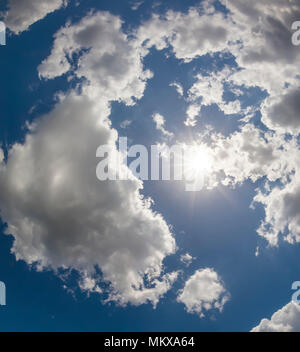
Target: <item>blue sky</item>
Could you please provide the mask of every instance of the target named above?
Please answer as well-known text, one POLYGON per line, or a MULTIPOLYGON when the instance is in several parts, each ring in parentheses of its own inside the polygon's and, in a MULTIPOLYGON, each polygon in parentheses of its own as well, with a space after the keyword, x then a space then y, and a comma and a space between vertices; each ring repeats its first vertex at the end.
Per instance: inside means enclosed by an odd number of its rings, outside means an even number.
POLYGON ((0 308, 0 331, 249 331, 256 327, 259 331, 299 330, 300 308, 291 301, 293 282, 299 280, 299 246, 300 238, 298 136, 300 131, 299 106, 299 49, 286 40, 292 22, 300 18, 300 8, 296 1, 290 6, 283 0, 276 3, 254 1, 252 9, 240 7, 241 0, 227 1, 143 1, 135 11, 133 1, 69 1, 63 7, 60 0, 44 14, 34 0, 27 1, 36 11, 38 20, 31 18, 33 11, 24 12, 14 0, 2 1, 3 20, 7 26, 7 44, 0 47, 1 80, 0 85, 0 143, 5 159, 0 164, 0 206, 2 219, 0 241, 0 278, 7 286, 7 305, 0 308), (182 181, 143 181, 143 189, 135 182, 113 187, 96 179, 96 148, 108 135, 113 140, 113 130, 134 144, 152 145, 158 143, 194 142, 205 146, 213 165, 206 177, 217 181, 198 192, 186 192, 182 181), (59 191, 50 189, 49 174, 61 161, 65 163, 68 176, 59 191), (153 200, 150 210, 143 205, 137 214, 129 209, 140 201, 132 189, 153 200), (169 139, 154 125, 153 116, 156 112, 164 116, 164 128, 174 136, 169 139), (200 107, 193 124, 186 123, 190 105, 200 107), (76 46, 82 33, 92 42, 86 48, 84 41, 74 52, 69 43, 76 46), (144 274, 158 266, 160 272, 148 282, 144 274), (51 49, 55 46, 67 52, 68 67, 62 65, 64 55, 51 49), (194 259, 186 266, 180 257, 187 253, 194 259), (58 34, 68 21, 66 39, 58 34), (257 16, 261 16, 257 35, 253 34, 257 16), (175 82, 183 88, 182 97, 171 84, 175 82), (90 173, 82 170, 88 166, 95 179, 90 182, 90 173), (96 125, 93 111, 102 116, 96 125), (111 49, 113 53, 107 63, 104 57, 111 49), (150 70, 153 76, 143 77, 145 70, 150 70), (122 121, 131 121, 127 128, 122 128, 122 121), (163 285, 160 293, 155 278, 163 285), (134 96, 131 106, 125 99, 134 96), (123 21, 121 27, 116 26, 120 17, 123 21), (171 272, 177 277, 168 282, 171 272), (137 282, 142 285, 139 289, 133 288, 137 282), (190 290, 192 280, 196 289, 190 290), (95 211, 95 219, 88 216, 95 211), (234 108, 229 102, 238 102, 234 108), (250 208, 255 197, 256 205, 250 208))

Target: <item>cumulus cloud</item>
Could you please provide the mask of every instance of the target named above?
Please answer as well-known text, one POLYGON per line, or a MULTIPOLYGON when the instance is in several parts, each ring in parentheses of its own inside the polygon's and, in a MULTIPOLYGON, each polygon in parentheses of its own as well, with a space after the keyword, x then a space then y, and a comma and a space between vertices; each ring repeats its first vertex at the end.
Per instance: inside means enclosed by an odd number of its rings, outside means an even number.
MULTIPOLYGON (((188 92, 188 100, 193 102, 201 98, 200 104, 198 104, 199 108, 203 106, 209 106, 215 104, 226 114, 236 114, 241 113, 241 108, 239 100, 235 100, 230 102, 226 102, 223 97, 224 93, 224 88, 225 82, 228 86, 231 83, 230 78, 233 72, 226 66, 223 70, 216 72, 211 73, 207 75, 199 74, 196 77, 196 81, 193 85, 188 92)), ((188 120, 193 122, 186 125, 193 125, 195 119, 188 114, 188 120)), ((194 102, 192 106, 196 106, 194 102)))
MULTIPOLYGON (((190 8, 187 13, 169 11, 164 15, 154 15, 137 30, 137 37, 147 50, 153 46, 160 50, 171 47, 176 58, 188 61, 207 54, 213 55, 219 52, 228 52, 234 56, 239 69, 232 73, 230 79, 234 87, 259 87, 270 94, 270 98, 266 103, 268 108, 266 113, 270 112, 273 117, 263 116, 263 122, 270 128, 278 127, 281 131, 283 125, 286 130, 295 134, 299 133, 298 128, 294 128, 297 112, 294 98, 299 87, 299 73, 298 64, 300 57, 300 52, 296 46, 292 45, 292 23, 300 18, 300 5, 297 0, 285 1, 286 0, 266 1, 262 2, 258 0, 252 1, 250 5, 241 0, 229 1, 223 0, 223 4, 228 8, 229 12, 226 16, 215 9, 210 1, 205 1, 202 6, 190 8), (284 110, 286 102, 292 104, 288 111, 284 110), (290 87, 289 92, 285 91, 287 86, 290 87)), ((239 99, 225 103, 222 98, 222 78, 212 74, 205 76, 201 74, 192 89, 194 98, 202 97, 203 105, 216 103, 225 114, 246 113, 240 109, 239 99)), ((195 116, 187 119, 186 124, 191 127, 196 125, 195 116)), ((224 81, 229 80, 229 76, 223 76, 224 81)))
POLYGON ((104 97, 109 100, 123 101, 130 105, 134 104, 134 99, 141 99, 146 85, 146 80, 152 77, 152 73, 148 70, 144 70, 142 61, 141 50, 136 44, 135 40, 129 40, 127 36, 121 30, 122 22, 120 18, 107 12, 100 12, 98 13, 92 13, 83 18, 80 22, 73 25, 68 24, 56 33, 53 47, 50 56, 42 62, 38 69, 40 76, 46 79, 52 79, 66 73, 70 73, 80 79, 82 78, 86 79, 88 84, 85 87, 85 92, 95 97, 99 96, 104 97), (74 56, 79 55, 78 61, 72 60, 74 56))
MULTIPOLYGON (((257 232, 263 237, 267 239, 270 244, 277 246, 280 238, 285 240, 292 244, 300 241, 300 184, 298 175, 300 170, 298 168, 296 174, 291 177, 291 181, 282 187, 275 187, 268 192, 264 192, 260 191, 255 197, 253 201, 263 204, 265 209, 265 218, 262 222, 257 232)), ((299 159, 299 153, 297 155, 299 159)))
POLYGON ((258 128, 251 124, 246 124, 238 130, 226 137, 221 134, 210 131, 195 141, 198 145, 202 147, 207 157, 210 161, 209 178, 208 183, 205 185, 210 188, 217 186, 220 182, 224 185, 233 185, 240 184, 249 179, 254 182, 261 178, 265 177, 271 182, 278 180, 286 182, 289 175, 295 170, 296 166, 297 147, 295 140, 286 141, 284 137, 273 134, 269 132, 263 132, 258 128), (208 138, 208 142, 203 141, 208 138))
MULTIPOLYGON (((118 155, 116 144, 118 135, 109 122, 110 100, 122 100, 129 103, 142 96, 148 74, 144 72, 140 56, 127 37, 122 31, 120 19, 105 12, 87 15, 80 23, 66 26, 57 33, 51 55, 40 65, 40 75, 49 79, 68 72, 84 78, 80 92, 72 91, 65 95, 61 94, 58 102, 52 111, 32 124, 23 144, 14 143, 5 162, 1 151, 0 177, 1 191, 0 199, 1 217, 7 224, 6 233, 14 236, 13 252, 17 259, 33 265, 39 270, 48 269, 76 269, 80 275, 79 285, 83 291, 103 293, 107 300, 113 300, 122 305, 129 303, 136 305, 150 302, 155 306, 163 294, 169 290, 177 276, 176 272, 164 274, 163 259, 176 251, 176 244, 169 227, 161 215, 151 210, 151 200, 142 198, 142 182, 133 177, 126 181, 98 181, 96 175, 96 166, 100 160, 96 158, 96 151, 99 145, 108 145, 110 153, 118 155), (77 65, 68 62, 69 56, 86 48, 77 65), (101 272, 101 278, 97 277, 99 268, 101 272)), ((130 171, 123 164, 118 170, 119 175, 130 171)), ((118 165, 110 164, 109 168, 116 169, 118 165)))
POLYGON ((292 23, 298 19, 300 15, 300 3, 296 0, 287 1, 285 0, 268 0, 263 2, 256 0, 247 5, 243 0, 234 0, 232 1, 222 1, 231 12, 233 18, 241 30, 244 47, 241 53, 240 59, 242 63, 247 64, 259 63, 263 62, 268 63, 284 63, 289 64, 296 61, 299 56, 299 50, 293 46, 291 41, 292 31, 291 32, 292 23))
POLYGON ((262 120, 269 128, 284 133, 288 133, 298 135, 300 132, 300 91, 299 87, 287 90, 281 95, 277 96, 273 96, 266 100, 262 112, 263 115, 262 120))
POLYGON ((292 23, 300 18, 300 6, 299 1, 295 0, 287 1, 283 0, 269 1, 255 1, 251 2, 251 6, 239 0, 225 2, 231 12, 231 16, 239 29, 240 35, 240 39, 242 44, 240 48, 231 48, 230 50, 236 58, 237 63, 242 70, 237 71, 232 78, 235 83, 239 85, 244 85, 248 87, 259 87, 269 93, 270 97, 266 100, 262 121, 270 128, 283 132, 289 132, 296 135, 300 132, 297 123, 297 108, 296 99, 299 88, 299 71, 298 64, 300 57, 300 49, 292 44, 292 23))
POLYGON ((139 28, 137 32, 137 36, 139 40, 147 48, 154 46, 159 50, 163 49, 170 45, 173 50, 175 55, 178 59, 182 59, 187 63, 196 57, 210 53, 227 51, 228 45, 234 38, 230 19, 225 17, 225 15, 219 12, 215 12, 214 7, 207 2, 204 2, 206 5, 199 8, 190 8, 187 14, 173 11, 169 11, 164 15, 154 15, 139 28))
POLYGON ((236 71, 232 79, 240 86, 258 86, 270 93, 276 92, 282 93, 287 84, 292 85, 299 84, 298 73, 298 65, 300 54, 298 47, 292 45, 292 23, 300 18, 300 3, 296 0, 288 1, 284 0, 252 1, 250 5, 241 0, 227 1, 220 1, 228 8, 229 12, 226 16, 214 8, 212 1, 204 1, 200 6, 190 8, 187 13, 169 11, 164 15, 155 15, 138 28, 137 33, 138 40, 147 48, 155 46, 159 51, 169 46, 173 49, 176 58, 188 61, 207 54, 213 55, 218 52, 229 52, 234 56, 240 69, 236 71))
POLYGON ((16 34, 25 31, 33 24, 38 21, 42 19, 48 14, 53 12, 58 9, 67 4, 67 0, 53 0, 49 1, 45 0, 8 0, 8 11, 4 15, 4 19, 7 26, 12 31, 16 34))
POLYGON ((7 163, 2 162, 0 172, 1 194, 0 199, 2 219, 8 223, 7 233, 14 235, 13 252, 17 259, 25 261, 29 264, 37 263, 39 268, 73 268, 89 277, 93 277, 96 265, 101 269, 104 281, 111 283, 110 299, 116 300, 122 304, 129 302, 136 304, 144 303, 148 300, 156 304, 161 294, 166 292, 175 278, 174 274, 165 276, 162 280, 158 280, 162 270, 162 262, 165 256, 175 252, 175 242, 168 226, 161 216, 151 211, 150 203, 139 194, 143 184, 137 180, 99 182, 96 177, 96 150, 99 145, 109 144, 114 152, 117 133, 110 128, 107 118, 109 111, 108 106, 102 103, 97 103, 88 97, 71 94, 58 104, 53 111, 38 122, 27 136, 24 144, 15 144, 10 151, 7 163))
POLYGON ((273 314, 270 320, 268 319, 262 319, 258 326, 257 326, 250 331, 255 332, 300 332, 300 306, 294 303, 295 302, 291 302, 273 314))
POLYGON ((189 313, 193 313, 198 314, 201 318, 204 317, 206 312, 212 309, 218 309, 221 313, 225 304, 229 299, 229 295, 224 286, 220 278, 216 272, 212 269, 208 268, 196 271, 188 280, 187 280, 183 289, 177 297, 177 301, 183 303, 189 313))

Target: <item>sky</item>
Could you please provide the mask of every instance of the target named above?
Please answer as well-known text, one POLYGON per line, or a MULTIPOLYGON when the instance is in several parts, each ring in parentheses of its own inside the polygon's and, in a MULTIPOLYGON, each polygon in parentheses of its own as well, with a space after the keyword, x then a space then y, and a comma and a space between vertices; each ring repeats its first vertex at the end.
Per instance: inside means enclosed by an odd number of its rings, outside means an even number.
POLYGON ((6 306, 0 306, 0 331, 300 331, 300 307, 293 298, 292 283, 299 280, 300 204, 299 162, 300 104, 300 32, 300 5, 298 0, 251 1, 235 0, 98 1, 94 0, 8 0, 0 2, 1 19, 6 25, 6 45, 0 45, 1 80, 0 85, 0 281, 6 285, 6 306), (130 173, 131 177, 125 180, 100 180, 96 171, 100 161, 96 152, 101 145, 123 160, 118 137, 127 137, 129 147, 141 145, 150 150, 152 145, 159 145, 163 152, 173 145, 194 146, 195 150, 188 164, 196 181, 202 180, 201 188, 187 191, 186 180, 147 180, 139 178, 139 169, 133 170, 124 160, 118 168, 114 163, 107 165, 120 176, 130 173))

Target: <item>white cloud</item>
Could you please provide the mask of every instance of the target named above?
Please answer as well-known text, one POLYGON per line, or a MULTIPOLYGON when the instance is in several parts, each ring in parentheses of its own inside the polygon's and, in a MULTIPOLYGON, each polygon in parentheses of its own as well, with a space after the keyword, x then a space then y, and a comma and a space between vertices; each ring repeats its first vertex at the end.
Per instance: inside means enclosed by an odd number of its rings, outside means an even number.
POLYGON ((273 314, 270 320, 268 319, 262 319, 259 325, 251 330, 253 332, 300 332, 300 306, 294 303, 295 302, 291 302, 273 314))
POLYGON ((173 135, 174 134, 166 130, 164 126, 165 126, 165 120, 164 118, 161 114, 157 113, 156 113, 152 115, 153 120, 156 126, 156 129, 162 132, 163 135, 167 137, 172 137, 173 135))
POLYGON ((179 95, 182 96, 184 95, 184 91, 182 85, 177 82, 174 82, 170 84, 170 87, 175 87, 176 90, 179 95))
POLYGON ((184 254, 180 256, 180 260, 184 265, 188 267, 189 265, 190 267, 190 265, 195 258, 193 258, 189 253, 185 253, 187 254, 184 254))
POLYGON ((214 12, 212 5, 198 8, 190 8, 186 14, 169 10, 165 16, 153 15, 151 19, 145 22, 137 31, 137 35, 141 43, 147 48, 154 46, 159 50, 171 45, 175 55, 178 59, 182 59, 187 62, 198 56, 219 51, 227 51, 228 44, 234 37, 234 33, 231 29, 233 24, 231 20, 225 17, 224 14, 214 12))
POLYGON ((189 313, 193 313, 197 314, 201 317, 204 317, 206 312, 212 309, 216 309, 222 312, 224 305, 229 299, 229 295, 224 286, 220 278, 216 272, 213 269, 207 268, 205 269, 199 270, 187 280, 183 289, 177 297, 177 301, 183 303, 189 313))
POLYGON ((188 126, 194 127, 196 125, 197 121, 197 117, 199 116, 201 109, 201 105, 196 103, 189 105, 186 111, 186 119, 184 122, 185 125, 188 126))
POLYGON ((134 104, 134 98, 139 100, 142 96, 146 85, 146 80, 152 77, 150 70, 143 70, 143 64, 141 60, 141 50, 136 44, 134 40, 129 40, 127 36, 121 30, 122 22, 120 18, 107 12, 99 12, 90 14, 74 25, 67 25, 56 33, 53 47, 50 55, 47 59, 43 61, 38 70, 41 77, 48 79, 52 79, 66 73, 70 72, 78 78, 84 77, 88 83, 85 87, 85 92, 96 97, 100 96, 110 100, 121 100, 130 105, 134 104), (71 60, 72 55, 81 52, 77 63, 71 60))
POLYGON ((266 100, 265 104, 262 111, 262 121, 271 129, 273 129, 282 133, 289 133, 297 135, 300 133, 300 86, 290 89, 288 89, 278 96, 272 96, 266 100))
POLYGON ((98 286, 97 281, 97 280, 91 277, 84 273, 79 282, 79 287, 80 287, 82 291, 86 291, 88 294, 88 295, 93 292, 95 293, 99 293, 99 294, 103 293, 102 289, 98 286))
POLYGON ((138 10, 140 7, 144 2, 145 1, 136 1, 138 2, 133 2, 131 5, 131 9, 134 11, 138 10))
MULTIPOLYGON (((300 169, 297 169, 296 174, 291 177, 292 181, 281 187, 275 187, 269 192, 260 192, 255 196, 254 201, 263 204, 265 208, 265 218, 258 230, 259 235, 267 239, 271 245, 277 246, 280 238, 285 240, 292 244, 300 241, 300 184, 298 174, 300 169)), ((299 153, 295 155, 299 157, 299 153)))
POLYGON ((292 23, 299 18, 300 12, 300 3, 296 0, 267 0, 262 2, 258 0, 252 1, 251 5, 241 0, 235 0, 231 1, 226 1, 226 5, 232 13, 232 17, 241 31, 243 43, 244 47, 242 51, 241 61, 245 64, 250 64, 263 62, 268 63, 284 63, 289 64, 296 61, 299 56, 299 51, 293 46, 291 41, 292 31, 291 32, 292 23))
MULTIPOLYGON (((127 181, 98 181, 96 175, 96 166, 100 160, 95 157, 98 145, 109 144, 112 153, 118 153, 116 149, 117 132, 111 128, 109 117, 110 111, 110 100, 122 100, 129 104, 142 96, 148 74, 144 72, 142 62, 137 50, 122 31, 120 19, 105 12, 89 15, 77 24, 68 25, 57 33, 52 54, 40 66, 40 75, 49 78, 53 78, 71 70, 76 76, 88 78, 82 85, 81 95, 72 90, 66 96, 60 95, 60 100, 52 111, 31 126, 23 144, 13 144, 6 163, 1 152, 0 179, 2 191, 0 197, 1 218, 8 224, 6 232, 14 236, 13 252, 17 259, 36 266, 40 270, 47 269, 76 269, 80 274, 79 286, 85 291, 108 294, 108 300, 113 300, 122 305, 129 303, 136 305, 150 302, 155 306, 163 294, 169 290, 177 276, 176 272, 164 274, 163 259, 176 251, 176 244, 169 227, 161 215, 151 210, 151 202, 141 196, 142 182, 134 178, 127 181), (72 67, 66 58, 83 48, 89 49, 80 59, 77 67, 72 67), (102 285, 103 281, 109 284, 108 293, 102 285), (103 278, 99 279, 96 268, 100 268, 103 278)), ((124 165, 120 172, 124 172, 128 169, 124 165)))
POLYGON ((235 184, 244 182, 246 179, 250 179, 254 182, 259 179, 266 176, 271 182, 281 179, 285 181, 288 174, 292 172, 294 165, 290 162, 289 153, 294 150, 294 141, 286 142, 284 138, 270 133, 264 133, 253 125, 247 124, 237 131, 227 137, 217 134, 213 135, 212 139, 213 155, 213 166, 216 172, 223 172, 225 176, 223 183, 231 183, 235 184))
POLYGON ((293 45, 291 41, 292 35, 291 24, 300 17, 300 3, 296 0, 287 1, 283 0, 269 1, 252 1, 250 6, 241 0, 227 1, 227 5, 231 12, 232 18, 240 29, 241 40, 242 44, 240 48, 230 48, 231 52, 236 56, 236 60, 239 66, 242 70, 237 71, 231 79, 238 85, 244 85, 248 87, 259 87, 269 93, 270 97, 266 100, 262 120, 268 127, 274 129, 279 132, 289 132, 295 135, 299 133, 299 129, 297 113, 297 91, 299 91, 299 71, 298 64, 300 57, 300 53, 299 48, 293 45))
MULTIPOLYGON (((227 102, 223 99, 224 89, 224 84, 230 84, 230 76, 235 72, 226 67, 224 69, 215 73, 211 73, 208 75, 197 74, 196 78, 197 80, 189 90, 188 93, 188 100, 193 102, 201 98, 201 102, 198 107, 209 106, 213 104, 217 104, 220 109, 226 114, 236 114, 241 113, 241 108, 239 100, 227 102)), ((189 121, 195 122, 194 117, 189 117, 189 121)), ((191 105, 195 106, 195 102, 191 105)))
POLYGON ((249 179, 254 182, 261 178, 266 177, 271 182, 278 180, 286 182, 290 174, 294 171, 296 166, 297 149, 294 138, 287 142, 283 136, 275 135, 269 132, 265 133, 258 128, 251 124, 246 124, 238 130, 226 137, 221 134, 210 131, 205 132, 203 137, 199 134, 199 139, 195 139, 195 143, 204 149, 207 158, 211 161, 210 165, 207 187, 210 188, 216 187, 220 182, 224 185, 233 185, 240 184, 249 179))
POLYGON ((126 129, 128 127, 132 124, 132 120, 125 120, 121 122, 120 126, 122 129, 126 129))
POLYGON ((96 102, 89 97, 72 94, 58 104, 53 111, 38 122, 26 139, 24 145, 15 144, 10 151, 7 164, 1 163, 0 180, 3 190, 0 197, 2 217, 9 225, 6 232, 14 236, 13 252, 17 258, 25 261, 29 264, 38 263, 39 268, 73 268, 92 279, 97 265, 102 270, 104 280, 111 283, 110 298, 122 304, 130 303, 139 304, 149 301, 156 304, 160 296, 168 290, 176 275, 168 275, 159 280, 162 270, 162 262, 166 255, 175 253, 175 242, 169 228, 162 216, 151 211, 150 204, 147 200, 143 200, 138 191, 143 187, 139 180, 99 182, 96 177, 96 150, 99 145, 110 144, 113 151, 118 133, 110 128, 107 118, 109 111, 107 104, 96 102), (153 287, 146 287, 144 283, 144 275, 153 287))
MULTIPOLYGON (((291 26, 294 21, 300 19, 300 3, 296 0, 252 1, 250 6, 241 0, 227 1, 223 0, 224 5, 231 11, 227 16, 215 10, 211 1, 207 1, 201 6, 192 8, 186 13, 169 11, 164 15, 155 15, 138 29, 137 34, 139 40, 147 48, 154 46, 159 50, 169 47, 173 49, 176 58, 191 61, 199 56, 221 52, 228 52, 234 56, 239 67, 230 78, 234 87, 260 87, 271 95, 267 103, 269 109, 274 117, 263 116, 263 121, 268 127, 282 130, 282 126, 294 134, 299 134, 298 127, 293 129, 297 119, 297 108, 295 104, 286 111, 285 99, 292 103, 294 96, 291 92, 299 90, 299 71, 298 64, 300 57, 300 51, 291 42, 292 33, 291 26), (286 86, 290 87, 288 95, 286 91, 286 86), (270 106, 273 101, 276 107, 270 106)), ((223 87, 222 82, 213 75, 205 77, 201 74, 198 81, 193 88, 195 92, 194 97, 202 97, 203 105, 218 104, 225 114, 248 113, 241 110, 239 100, 226 104, 222 98, 223 87), (196 92, 197 84, 200 89, 196 92)), ((192 126, 196 124, 195 118, 191 117, 186 121, 187 125, 192 126)), ((226 82, 230 77, 224 77, 226 82)))
POLYGON ((8 11, 4 15, 4 19, 7 26, 10 29, 16 34, 18 34, 28 29, 31 25, 40 20, 44 18, 47 14, 51 13, 60 8, 67 3, 67 1, 61 0, 50 0, 52 1, 44 0, 8 0, 8 11))

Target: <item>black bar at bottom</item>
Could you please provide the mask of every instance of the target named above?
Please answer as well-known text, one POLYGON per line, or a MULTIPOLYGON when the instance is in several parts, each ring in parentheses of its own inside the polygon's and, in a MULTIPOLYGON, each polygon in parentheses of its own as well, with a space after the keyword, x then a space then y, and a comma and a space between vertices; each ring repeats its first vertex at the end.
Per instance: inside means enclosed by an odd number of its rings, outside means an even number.
POLYGON ((242 347, 246 345, 249 348, 257 349, 258 344, 262 340, 267 340, 268 345, 277 343, 288 335, 289 343, 291 343, 291 339, 298 338, 299 334, 289 333, 226 333, 214 333, 188 332, 184 333, 180 332, 155 332, 147 333, 143 332, 139 333, 133 332, 117 333, 119 332, 111 333, 77 333, 74 332, 70 333, 0 333, 1 342, 7 338, 11 347, 16 343, 26 344, 27 340, 38 337, 43 339, 47 348, 55 351, 62 341, 71 344, 83 343, 88 345, 93 344, 93 349, 101 351, 163 351, 167 350, 186 351, 198 351, 210 349, 218 347, 242 347))

